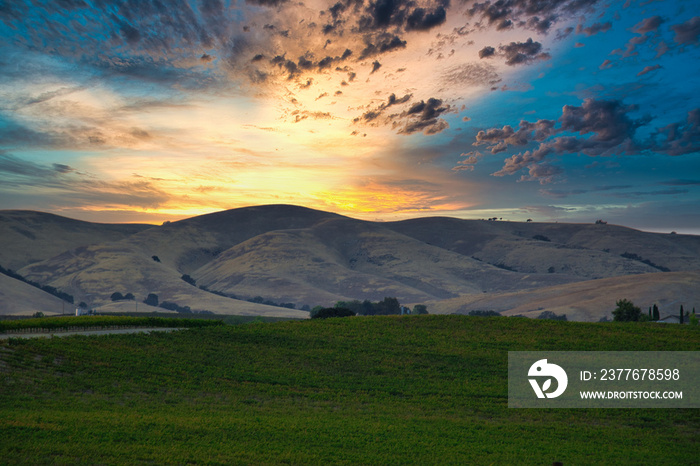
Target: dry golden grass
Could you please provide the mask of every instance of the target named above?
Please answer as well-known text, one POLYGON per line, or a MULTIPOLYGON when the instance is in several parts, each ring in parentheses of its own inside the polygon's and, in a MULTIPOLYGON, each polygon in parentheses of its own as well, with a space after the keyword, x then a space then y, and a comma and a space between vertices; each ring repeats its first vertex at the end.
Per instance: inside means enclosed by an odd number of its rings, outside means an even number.
POLYGON ((74 309, 72 305, 61 300, 32 286, 4 275, 0 273, 0 306, 1 314, 10 315, 32 315, 37 312, 42 312, 47 315, 60 314, 64 311, 68 313, 73 313, 74 309))
MULTIPOLYGON (((18 271, 28 279, 58 288, 95 307, 110 309, 123 307, 110 302, 112 292, 133 293, 140 303, 150 292, 181 306, 227 314, 306 317, 307 312, 252 303, 245 300, 258 296, 273 302, 328 306, 339 300, 360 299, 380 300, 387 296, 396 297, 404 304, 428 303, 430 312, 446 313, 493 309, 511 314, 537 315, 544 310, 567 314, 570 320, 596 320, 610 313, 616 299, 627 298, 644 307, 656 302, 661 306, 694 305, 700 271, 700 236, 651 234, 612 225, 582 225, 475 221, 444 218, 429 218, 387 223, 367 222, 295 206, 259 206, 211 214, 155 227, 89 224, 40 213, 0 212, 0 235, 7 248, 0 249, 0 264, 27 264, 18 271), (188 274, 210 290, 237 295, 238 300, 212 294, 182 281, 182 274, 188 274), (674 272, 658 273, 666 267, 674 272)), ((8 314, 10 307, 0 303, 0 313, 8 314)))

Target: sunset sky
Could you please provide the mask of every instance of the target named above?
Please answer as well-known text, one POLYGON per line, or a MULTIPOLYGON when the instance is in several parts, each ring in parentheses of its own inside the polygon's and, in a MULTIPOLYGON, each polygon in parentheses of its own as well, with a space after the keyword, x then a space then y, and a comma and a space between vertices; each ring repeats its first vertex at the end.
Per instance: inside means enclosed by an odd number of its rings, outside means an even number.
POLYGON ((700 233, 700 11, 696 0, 500 0, 496 1, 422 0, 210 0, 186 1, 150 0, 0 0, 0 209, 40 210, 91 221, 157 223, 225 209, 261 204, 295 204, 370 220, 391 220, 430 215, 589 223, 597 219, 651 231, 700 233))

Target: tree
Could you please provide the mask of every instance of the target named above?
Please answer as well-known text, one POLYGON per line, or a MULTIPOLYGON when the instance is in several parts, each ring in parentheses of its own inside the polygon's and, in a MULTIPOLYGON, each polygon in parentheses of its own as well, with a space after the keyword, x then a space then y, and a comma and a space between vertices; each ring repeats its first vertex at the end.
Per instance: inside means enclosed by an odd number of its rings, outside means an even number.
POLYGON ((127 293, 124 297, 125 300, 135 300, 135 296, 131 293, 127 293))
POLYGON ((423 304, 415 304, 411 313, 414 314, 422 315, 429 314, 427 310, 427 306, 423 304))
POLYGON ((616 301, 616 309, 612 312, 614 319, 612 320, 619 322, 635 321, 639 321, 642 313, 640 308, 636 306, 630 301, 626 299, 616 301))
POLYGON ((376 308, 377 312, 375 313, 378 315, 396 315, 400 314, 400 304, 397 298, 385 297, 383 301, 378 302, 376 308))
POLYGON ((355 316, 355 313, 349 309, 345 308, 337 307, 331 308, 323 308, 312 314, 311 317, 313 319, 322 319, 336 317, 344 317, 355 316))
POLYGON ((196 286, 196 281, 191 276, 187 274, 183 274, 181 277, 182 280, 194 286, 196 286))
POLYGON ((110 297, 111 300, 114 301, 118 301, 123 300, 126 298, 119 292, 114 292, 110 297))
POLYGON ((566 314, 558 315, 555 313, 551 311, 544 311, 538 315, 537 319, 554 320, 558 320, 567 321, 567 317, 566 314))
POLYGON ((653 306, 652 316, 652 320, 654 321, 658 321, 660 319, 660 315, 658 307, 655 303, 653 306))
POLYGON ((473 311, 469 311, 468 315, 470 316, 485 317, 498 317, 502 316, 499 312, 492 310, 471 310, 473 311))
POLYGON ((153 254, 152 258, 155 262, 159 262, 160 263, 161 261, 158 256, 154 255, 153 254))
POLYGON ((143 302, 148 305, 157 307, 159 302, 158 295, 157 295, 153 293, 149 293, 147 297, 143 302))

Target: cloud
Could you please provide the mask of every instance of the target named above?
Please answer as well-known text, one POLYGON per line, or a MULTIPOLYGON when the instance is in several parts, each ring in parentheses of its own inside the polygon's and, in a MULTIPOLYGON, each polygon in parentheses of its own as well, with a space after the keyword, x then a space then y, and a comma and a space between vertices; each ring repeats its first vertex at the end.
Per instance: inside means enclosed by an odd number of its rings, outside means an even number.
POLYGON ((8 153, 0 152, 0 191, 5 191, 4 196, 12 196, 16 190, 29 188, 33 191, 41 190, 47 188, 52 190, 54 199, 59 200, 65 204, 94 205, 107 209, 116 206, 132 208, 158 208, 171 199, 170 195, 156 187, 151 181, 145 180, 108 182, 88 176, 65 164, 55 163, 51 165, 46 165, 25 160, 8 153))
POLYGON ((700 180, 680 179, 673 179, 675 180, 671 180, 663 182, 657 183, 661 185, 672 186, 700 186, 700 180))
POLYGON ((461 154, 461 156, 466 158, 457 162, 457 166, 453 167, 452 170, 457 171, 473 171, 474 167, 483 156, 482 152, 476 151, 461 154))
POLYGON ((653 16, 643 20, 632 28, 633 32, 640 34, 645 34, 648 32, 656 32, 660 25, 665 21, 659 16, 653 16))
POLYGON ((589 37, 597 34, 603 32, 603 33, 609 31, 612 27, 612 22, 606 22, 604 23, 595 23, 590 26, 584 28, 580 23, 576 28, 576 34, 584 34, 589 37))
POLYGON ((556 177, 563 173, 563 169, 549 164, 550 163, 543 163, 530 165, 528 169, 528 175, 522 175, 518 181, 537 181, 542 185, 553 183, 556 177))
POLYGON ((446 20, 446 11, 443 6, 439 6, 431 12, 423 8, 417 8, 406 18, 406 30, 409 31, 413 30, 426 31, 436 26, 443 24, 446 20))
POLYGON ((395 94, 391 94, 388 98, 386 103, 381 104, 377 107, 366 112, 360 117, 353 119, 354 123, 363 122, 367 123, 377 119, 385 110, 395 105, 399 105, 403 104, 407 102, 412 98, 412 94, 407 94, 400 98, 397 98, 395 94))
POLYGON ((540 33, 545 34, 559 21, 569 20, 581 13, 592 8, 598 0, 540 0, 536 1, 528 0, 486 0, 482 2, 477 2, 467 11, 467 15, 485 22, 497 30, 503 30, 515 25, 525 28, 536 30, 540 33))
POLYGON ((674 156, 682 155, 700 151, 700 107, 687 112, 687 117, 685 122, 679 122, 670 124, 658 130, 652 137, 651 145, 655 151, 674 156))
POLYGON ((529 37, 526 42, 512 42, 506 45, 499 45, 497 54, 495 47, 490 46, 486 46, 479 51, 479 58, 490 58, 499 55, 505 57, 507 65, 511 66, 527 64, 537 60, 546 60, 551 58, 549 54, 542 51, 542 44, 533 40, 529 37))
POLYGON ((525 42, 511 42, 510 44, 503 46, 499 46, 499 51, 505 56, 507 65, 512 66, 531 63, 532 61, 539 60, 545 60, 550 58, 550 54, 541 52, 542 48, 542 44, 534 41, 530 38, 525 42))
POLYGON ((496 53, 496 49, 491 46, 487 46, 485 47, 479 51, 479 58, 486 58, 494 56, 496 53))
POLYGON ((501 79, 492 65, 483 63, 465 63, 447 69, 441 77, 441 81, 447 85, 456 86, 482 87, 483 86, 493 86, 500 82, 501 79))
POLYGON ((372 69, 370 73, 371 74, 372 74, 379 70, 379 69, 382 66, 380 62, 375 60, 372 65, 372 69))
MULTIPOLYGON (((446 19, 446 8, 450 2, 438 1, 431 7, 415 7, 415 2, 402 0, 378 0, 371 1, 364 5, 364 10, 358 21, 359 32, 378 30, 385 30, 392 26, 409 31, 413 30, 426 31, 444 23, 446 19)), ((340 13, 342 9, 338 8, 335 13, 340 13)))
POLYGON ((359 58, 360 60, 404 48, 406 47, 407 42, 399 37, 399 36, 387 33, 382 33, 375 37, 371 36, 365 36, 365 47, 360 54, 359 58))
POLYGON ((646 120, 634 121, 627 114, 636 110, 635 106, 625 105, 618 101, 609 101, 586 99, 581 106, 567 105, 563 107, 561 116, 556 120, 540 120, 534 123, 522 120, 517 130, 510 126, 479 131, 475 138, 474 146, 487 145, 492 154, 504 151, 510 146, 524 146, 537 142, 536 148, 516 154, 505 160, 503 168, 492 174, 496 176, 512 175, 525 168, 529 169, 529 175, 521 177, 521 181, 538 180, 542 183, 549 183, 561 172, 544 161, 552 154, 570 154, 581 153, 591 156, 610 155, 622 153, 629 153, 637 148, 633 140, 637 127, 646 124, 646 120))
POLYGON ((540 193, 545 196, 559 199, 564 198, 571 196, 585 194, 593 192, 603 192, 617 190, 628 189, 632 187, 631 185, 610 185, 606 186, 599 186, 586 189, 561 190, 543 189, 540 190, 540 193))
POLYGON ((658 70, 658 69, 662 68, 662 66, 657 64, 658 65, 651 66, 647 66, 641 71, 637 74, 638 78, 640 76, 642 76, 652 71, 658 70))
POLYGON ((671 28, 675 33, 674 39, 676 43, 683 45, 698 44, 698 38, 700 35, 700 16, 696 16, 683 23, 671 26, 671 28))
POLYGON ((413 104, 408 110, 400 115, 399 120, 394 122, 394 127, 399 129, 398 134, 411 134, 422 131, 426 135, 436 134, 449 127, 448 123, 439 117, 443 114, 452 110, 450 105, 444 105, 441 99, 431 98, 426 101, 422 100, 413 104))

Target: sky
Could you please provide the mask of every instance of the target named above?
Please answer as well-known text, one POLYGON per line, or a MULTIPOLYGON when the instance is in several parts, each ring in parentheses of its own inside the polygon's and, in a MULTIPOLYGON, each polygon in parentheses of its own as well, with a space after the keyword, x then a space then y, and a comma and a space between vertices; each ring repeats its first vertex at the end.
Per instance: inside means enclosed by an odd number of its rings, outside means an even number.
POLYGON ((695 0, 461 0, 172 0, 0 0, 0 209, 39 210, 91 221, 159 223, 222 210, 260 204, 294 204, 369 220, 393 220, 430 216, 548 222, 607 222, 650 231, 700 234, 700 11, 695 0))

